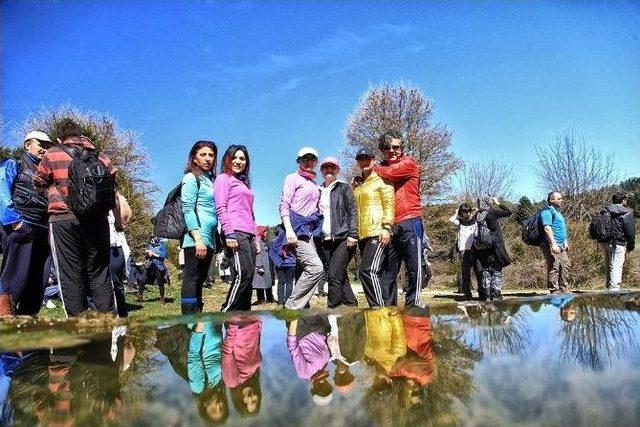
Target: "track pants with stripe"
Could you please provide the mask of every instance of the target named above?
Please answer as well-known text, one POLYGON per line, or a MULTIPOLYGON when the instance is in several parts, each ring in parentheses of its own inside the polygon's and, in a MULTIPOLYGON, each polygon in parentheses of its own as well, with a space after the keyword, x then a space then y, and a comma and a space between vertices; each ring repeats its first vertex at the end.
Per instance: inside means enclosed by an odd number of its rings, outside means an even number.
POLYGON ((421 218, 413 218, 401 221, 395 224, 393 237, 389 245, 387 263, 385 267, 384 282, 388 297, 385 305, 397 305, 397 278, 399 273, 401 262, 404 261, 407 270, 405 290, 405 306, 416 306, 420 304, 419 296, 425 276, 423 269, 423 238, 424 232, 421 218))
POLYGON ((182 314, 191 314, 202 311, 203 307, 202 293, 203 291, 203 285, 206 279, 208 270, 214 254, 214 250, 208 246, 205 258, 196 258, 196 247, 184 247, 184 258, 185 262, 183 270, 183 280, 181 292, 181 310, 182 314))
POLYGON ((238 247, 232 250, 228 249, 226 255, 229 259, 231 264, 231 272, 230 287, 226 299, 221 308, 221 312, 245 310, 251 310, 252 283, 255 270, 255 265, 257 252, 254 235, 242 232, 236 232, 236 239, 238 243, 238 247))
POLYGON ((109 227, 107 217, 102 218, 92 218, 92 221, 80 222, 76 219, 63 220, 50 223, 51 254, 55 265, 61 292, 61 297, 67 316, 72 317, 77 316, 88 308, 88 297, 92 300, 97 310, 101 312, 115 313, 115 302, 114 291, 109 269, 110 259, 110 248, 109 227))
POLYGON ((359 269, 359 277, 362 284, 365 295, 370 307, 380 307, 385 306, 388 298, 385 287, 382 282, 383 273, 382 268, 385 264, 387 256, 387 248, 380 245, 377 237, 371 237, 359 240, 359 245, 361 256, 361 261, 359 269))

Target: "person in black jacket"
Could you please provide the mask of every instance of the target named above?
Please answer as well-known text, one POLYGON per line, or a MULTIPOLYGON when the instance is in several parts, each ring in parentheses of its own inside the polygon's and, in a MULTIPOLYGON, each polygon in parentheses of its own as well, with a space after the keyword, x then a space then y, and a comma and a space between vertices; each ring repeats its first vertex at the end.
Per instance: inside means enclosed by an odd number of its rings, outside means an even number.
POLYGON ((478 199, 478 213, 476 217, 479 224, 483 219, 490 232, 492 240, 492 246, 488 248, 477 249, 474 242, 474 251, 481 270, 482 283, 478 286, 483 288, 479 293, 482 300, 502 300, 502 295, 501 291, 503 282, 502 273, 502 269, 510 264, 511 260, 507 251, 499 222, 500 218, 511 216, 511 211, 495 197, 485 196, 478 199))
POLYGON ((357 222, 357 213, 354 195, 350 185, 337 180, 337 176, 340 170, 338 160, 332 157, 328 157, 321 162, 320 169, 325 181, 319 186, 321 194, 320 201, 320 208, 323 214, 321 251, 328 277, 328 308, 334 308, 342 305, 357 306, 357 301, 348 281, 346 272, 349 263, 355 252, 358 237, 357 222))
POLYGON ((45 152, 45 148, 52 144, 50 138, 43 132, 35 131, 27 134, 24 139, 22 156, 14 171, 15 175, 10 177, 11 198, 15 221, 10 224, 3 224, 6 235, 3 248, 4 254, 0 276, 0 296, 4 302, 0 315, 12 314, 35 315, 39 312, 43 300, 44 288, 42 287, 46 261, 49 255, 48 236, 48 202, 46 192, 35 188, 33 184, 33 176, 45 152), (9 313, 6 313, 6 299, 10 299, 9 304, 9 313))
POLYGON ((609 242, 600 242, 599 245, 604 253, 605 265, 605 286, 607 290, 616 291, 620 289, 620 285, 622 281, 622 272, 626 253, 634 250, 635 246, 635 219, 632 210, 627 207, 627 198, 625 194, 617 193, 612 196, 612 203, 606 209, 610 213, 612 221, 613 239, 609 242))

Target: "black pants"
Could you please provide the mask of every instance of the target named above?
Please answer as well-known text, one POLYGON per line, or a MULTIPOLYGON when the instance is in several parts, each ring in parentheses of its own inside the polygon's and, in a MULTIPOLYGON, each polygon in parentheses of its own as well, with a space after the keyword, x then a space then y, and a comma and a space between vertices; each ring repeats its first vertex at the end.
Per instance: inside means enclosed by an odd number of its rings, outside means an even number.
POLYGON ((394 233, 389 246, 387 262, 385 267, 384 284, 388 297, 385 305, 397 305, 397 279, 401 262, 404 261, 407 270, 405 292, 405 306, 414 306, 419 305, 419 299, 420 293, 424 279, 422 264, 423 252, 423 228, 421 218, 414 218, 401 221, 394 226, 394 233))
POLYGON ((125 287, 124 282, 127 278, 126 271, 126 261, 122 247, 110 247, 110 261, 109 268, 112 280, 115 299, 116 303, 117 313, 119 317, 128 317, 128 311, 125 298, 125 287))
POLYGON ((202 311, 203 305, 202 295, 203 287, 214 252, 212 248, 207 247, 206 257, 202 258, 196 258, 196 247, 186 247, 184 250, 184 257, 185 263, 183 271, 183 281, 181 293, 181 308, 182 314, 190 314, 202 311))
POLYGON ((44 294, 43 279, 45 272, 45 266, 49 251, 49 246, 47 241, 48 229, 40 227, 23 222, 21 228, 15 231, 6 229, 4 231, 5 235, 3 245, 4 254, 0 271, 0 292, 9 293, 15 314, 24 315, 35 315, 39 312, 44 294))
POLYGON ((272 286, 268 288, 264 289, 256 289, 256 296, 258 301, 261 301, 274 302, 273 290, 272 286))
POLYGON ((347 269, 348 265, 355 253, 355 247, 349 249, 345 238, 340 240, 325 240, 320 243, 320 257, 324 264, 328 279, 328 308, 334 308, 341 305, 352 306, 357 306, 357 301, 347 277, 347 269))
POLYGON ((231 250, 226 248, 226 256, 231 260, 231 284, 226 299, 221 308, 221 312, 244 310, 250 310, 251 304, 252 283, 255 270, 255 262, 257 251, 255 243, 255 238, 253 235, 241 232, 236 232, 236 239, 238 243, 238 248, 231 250))
POLYGON ((478 288, 479 296, 483 296, 482 285, 482 277, 481 268, 473 252, 470 248, 469 250, 464 250, 460 252, 461 258, 461 270, 462 290, 467 298, 471 298, 472 296, 471 273, 473 269, 478 288))
POLYGON ((370 307, 376 307, 385 306, 388 299, 387 290, 382 283, 382 268, 386 260, 387 254, 387 248, 380 245, 377 237, 372 237, 359 240, 359 245, 361 256, 361 261, 359 269, 359 277, 362 284, 365 295, 370 307))
POLYGON ((167 283, 166 276, 166 270, 162 271, 153 263, 149 261, 147 269, 146 267, 140 277, 138 284, 138 294, 140 298, 142 298, 147 284, 157 284, 159 288, 160 299, 164 299, 165 295, 165 284, 167 283))
POLYGON ((114 292, 109 270, 110 256, 110 243, 107 216, 103 218, 95 218, 90 222, 80 222, 76 219, 53 222, 50 225, 51 252, 55 265, 61 292, 61 297, 67 316, 72 317, 77 316, 88 308, 87 297, 91 298, 99 312, 115 312, 114 292))

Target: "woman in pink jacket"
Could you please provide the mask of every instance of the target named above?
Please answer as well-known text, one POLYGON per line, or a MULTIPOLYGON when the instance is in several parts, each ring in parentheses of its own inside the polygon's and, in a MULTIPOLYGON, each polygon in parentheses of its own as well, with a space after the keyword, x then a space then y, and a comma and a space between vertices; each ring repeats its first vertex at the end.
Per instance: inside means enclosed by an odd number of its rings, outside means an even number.
POLYGON ((231 261, 231 284, 226 299, 221 308, 222 312, 240 310, 250 310, 252 286, 256 254, 260 250, 259 243, 255 237, 257 228, 253 208, 254 194, 251 189, 249 176, 250 168, 250 160, 247 148, 243 145, 231 145, 224 154, 222 161, 222 172, 216 179, 214 185, 214 197, 218 219, 222 228, 222 233, 225 243, 225 254, 231 261))
POLYGON ((222 375, 224 383, 230 390, 233 404, 237 412, 244 417, 256 415, 260 409, 262 397, 260 382, 260 366, 262 361, 260 349, 260 338, 262 322, 256 315, 248 313, 247 314, 235 315, 225 322, 226 335, 222 347, 222 375))

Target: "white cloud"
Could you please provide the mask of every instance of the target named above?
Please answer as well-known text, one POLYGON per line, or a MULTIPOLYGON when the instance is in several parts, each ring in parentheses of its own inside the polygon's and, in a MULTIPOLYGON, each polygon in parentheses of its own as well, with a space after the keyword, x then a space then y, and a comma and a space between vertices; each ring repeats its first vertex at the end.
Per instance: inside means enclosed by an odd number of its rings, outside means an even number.
POLYGON ((282 91, 286 91, 293 90, 300 86, 303 80, 303 78, 297 77, 296 78, 292 78, 277 88, 282 91))

